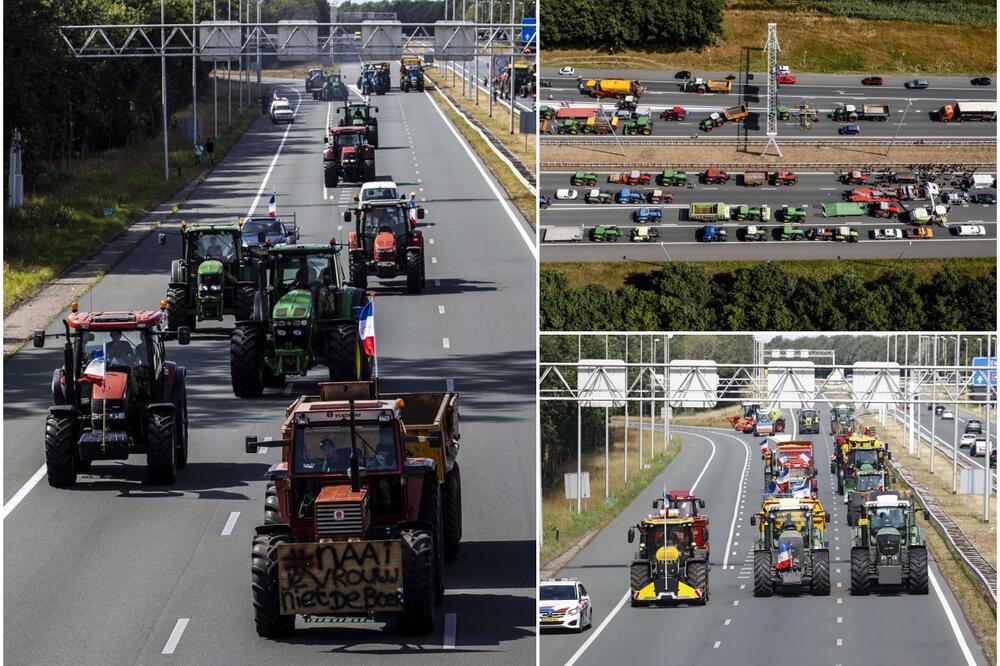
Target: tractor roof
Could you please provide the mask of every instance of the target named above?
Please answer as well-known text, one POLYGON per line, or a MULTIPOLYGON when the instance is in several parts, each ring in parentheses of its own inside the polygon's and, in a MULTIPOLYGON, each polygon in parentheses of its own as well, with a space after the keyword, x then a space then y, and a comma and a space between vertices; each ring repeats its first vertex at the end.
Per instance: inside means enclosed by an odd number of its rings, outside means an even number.
POLYGON ((70 328, 97 331, 126 330, 133 330, 151 328, 160 323, 165 314, 160 309, 150 311, 110 312, 73 312, 65 321, 70 328))
POLYGON ((354 126, 342 126, 330 127, 330 132, 335 135, 340 134, 363 134, 367 132, 367 125, 356 125, 354 126))
POLYGON ((851 448, 882 448, 882 442, 873 437, 862 435, 853 435, 848 439, 848 443, 851 448))
POLYGON ((666 518, 658 516, 650 515, 641 522, 647 525, 654 525, 661 526, 665 525, 672 526, 694 525, 694 522, 693 518, 684 518, 670 517, 666 518))
POLYGON ((907 507, 911 505, 912 492, 908 491, 899 491, 895 491, 890 494, 879 494, 874 501, 867 502, 865 506, 880 508, 894 508, 902 506, 907 507))
POLYGON ((670 490, 668 493, 671 499, 695 499, 695 497, 690 490, 683 489, 681 490, 670 490))
POLYGON ((237 233, 241 233, 241 227, 235 223, 215 223, 188 225, 182 221, 182 230, 186 233, 218 233, 222 234, 237 233))
POLYGON ((270 247, 269 254, 296 256, 305 256, 335 253, 339 253, 341 247, 331 244, 297 244, 295 245, 281 245, 270 247))

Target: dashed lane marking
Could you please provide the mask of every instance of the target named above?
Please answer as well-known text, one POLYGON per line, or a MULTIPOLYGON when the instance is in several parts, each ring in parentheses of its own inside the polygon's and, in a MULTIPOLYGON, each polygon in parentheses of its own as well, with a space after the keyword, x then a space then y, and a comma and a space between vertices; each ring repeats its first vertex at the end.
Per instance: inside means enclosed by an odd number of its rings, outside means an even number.
POLYGON ((228 519, 221 533, 221 536, 227 536, 231 535, 240 515, 240 511, 234 511, 230 513, 230 514, 228 519))
POLYGON ((179 618, 176 623, 161 653, 164 654, 173 654, 187 625, 189 622, 189 618, 179 618))

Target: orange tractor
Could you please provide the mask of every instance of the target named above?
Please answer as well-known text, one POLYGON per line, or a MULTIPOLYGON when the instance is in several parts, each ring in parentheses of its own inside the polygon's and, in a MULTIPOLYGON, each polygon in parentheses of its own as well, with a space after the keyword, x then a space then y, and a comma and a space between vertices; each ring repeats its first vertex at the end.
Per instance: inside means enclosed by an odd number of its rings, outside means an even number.
MULTIPOLYGON (((416 229, 416 220, 424 218, 424 210, 421 206, 411 210, 405 201, 395 200, 378 200, 366 203, 354 210, 355 229, 349 233, 349 270, 351 283, 357 288, 366 289, 369 275, 383 279, 391 279, 402 275, 406 277, 406 288, 409 293, 419 293, 425 285, 424 242, 421 230, 416 229)), ((351 210, 346 210, 343 218, 346 223, 351 223, 351 210)))
POLYGON ((744 402, 742 406, 742 414, 727 418, 735 430, 748 434, 754 434, 757 429, 758 421, 763 422, 767 421, 772 424, 772 434, 784 432, 786 421, 779 410, 764 411, 759 403, 744 402))
POLYGON ((705 501, 695 496, 688 490, 670 490, 664 498, 657 498, 653 503, 653 509, 658 510, 661 517, 668 518, 692 519, 692 533, 696 550, 708 560, 710 553, 709 530, 709 517, 701 511, 705 508, 705 501))

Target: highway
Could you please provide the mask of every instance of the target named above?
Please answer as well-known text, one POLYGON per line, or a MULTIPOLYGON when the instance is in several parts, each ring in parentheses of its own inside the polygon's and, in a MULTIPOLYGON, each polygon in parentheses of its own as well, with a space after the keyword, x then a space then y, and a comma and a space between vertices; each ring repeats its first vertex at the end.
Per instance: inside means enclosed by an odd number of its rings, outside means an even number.
MULTIPOLYGON (((799 173, 798 185, 746 187, 738 183, 743 177, 732 171, 730 183, 709 186, 698 181, 698 173, 689 172, 690 186, 665 188, 653 185, 637 188, 646 195, 656 188, 674 195, 673 203, 650 206, 663 209, 663 223, 654 225, 660 232, 660 243, 630 243, 627 239, 634 222, 633 213, 645 204, 588 204, 583 199, 591 188, 571 186, 571 172, 542 172, 539 191, 553 200, 553 204, 540 213, 540 226, 584 228, 584 241, 579 243, 542 243, 542 261, 609 261, 623 257, 641 260, 695 260, 748 259, 895 258, 904 252, 908 258, 996 256, 996 246, 980 237, 958 237, 956 227, 963 224, 982 224, 986 229, 986 238, 997 238, 995 206, 976 204, 952 205, 949 212, 949 228, 934 227, 934 238, 911 240, 874 240, 871 235, 875 228, 910 228, 908 224, 871 217, 822 217, 822 204, 843 202, 843 194, 853 187, 841 184, 836 173, 799 173), (702 223, 687 220, 688 205, 697 202, 723 202, 731 205, 769 205, 772 212, 772 223, 765 225, 770 235, 770 242, 740 242, 738 231, 752 222, 732 222, 725 225, 731 237, 726 243, 704 243, 699 241, 702 223), (847 225, 858 229, 861 237, 859 243, 820 242, 816 241, 782 242, 776 240, 782 224, 774 218, 783 205, 806 208, 807 218, 801 227, 829 227, 847 225), (598 225, 617 225, 625 231, 625 239, 616 243, 594 243, 589 241, 589 229, 598 225), (575 200, 554 200, 554 193, 561 188, 575 189, 578 195, 575 200)), ((599 190, 616 194, 622 186, 607 182, 608 171, 597 172, 599 190)), ((927 205, 926 201, 902 202, 909 209, 927 205)), ((942 192, 955 190, 941 180, 942 192)), ((996 195, 995 188, 981 191, 996 195)))
MULTIPOLYGON (((279 459, 279 449, 244 454, 245 435, 277 436, 285 407, 298 393, 313 392, 326 367, 258 400, 236 400, 230 386, 228 339, 195 338, 187 348, 168 342, 167 356, 188 367, 190 461, 173 486, 145 485, 145 455, 124 462, 99 463, 71 489, 52 489, 44 479, 43 431, 52 370, 61 364, 61 346, 51 339, 43 350, 28 347, 6 360, 4 372, 4 588, 6 609, 3 658, 9 664, 225 663, 229 664, 328 663, 333 659, 358 663, 383 663, 392 655, 407 663, 530 663, 535 655, 535 254, 530 231, 426 93, 378 96, 381 146, 376 153, 377 174, 393 177, 404 191, 415 190, 426 208, 427 288, 421 295, 406 295, 403 281, 373 281, 381 386, 391 390, 443 390, 451 383, 461 395, 462 435, 459 459, 464 479, 464 537, 459 555, 446 569, 447 594, 431 635, 402 635, 368 621, 305 625, 300 617, 295 636, 274 642, 256 636, 251 602, 250 549, 254 527, 263 522, 264 472, 279 459)), ((299 112, 295 124, 274 126, 261 118, 191 197, 184 209, 205 219, 226 219, 266 210, 271 191, 277 192, 278 215, 296 214, 302 242, 324 242, 333 235, 347 240, 340 221, 353 190, 323 188, 320 138, 332 106, 305 96, 301 81, 271 81, 299 112)), ((152 235, 94 287, 81 303, 81 310, 155 308, 166 291, 171 259, 179 252, 179 219, 164 225, 169 241, 161 248, 152 235)), ((345 66, 348 82, 356 81, 358 66, 345 66)), ((62 331, 61 316, 48 331, 62 331)))
MULTIPOLYGON (((476 83, 480 90, 480 104, 489 106, 488 96, 490 92, 488 88, 482 84, 483 78, 489 76, 490 56, 478 56, 479 64, 479 79, 476 83)), ((475 61, 467 64, 451 61, 447 65, 448 70, 455 70, 459 78, 465 78, 466 72, 474 78, 476 71, 475 61)), ((530 97, 521 97, 515 96, 515 109, 518 113, 523 112, 532 112, 534 105, 534 99, 530 97)), ((510 105, 506 100, 498 96, 497 101, 501 108, 507 109, 509 116, 510 105)))
MULTIPOLYGON (((866 75, 795 74, 797 81, 795 85, 779 85, 779 103, 794 112, 803 101, 819 112, 819 121, 808 131, 801 131, 794 116, 787 121, 779 121, 779 135, 800 139, 807 137, 824 138, 837 137, 840 124, 828 116, 836 107, 846 104, 888 104, 891 116, 890 122, 858 121, 862 134, 843 139, 890 138, 898 131, 898 137, 910 139, 979 139, 996 137, 996 123, 975 121, 942 123, 932 119, 932 114, 946 104, 965 101, 996 101, 995 87, 971 86, 970 78, 948 77, 925 77, 929 82, 928 89, 906 89, 903 83, 918 76, 885 76, 884 86, 863 86, 860 81, 866 75)), ((757 73, 741 87, 738 79, 733 81, 732 92, 727 94, 708 93, 702 94, 681 92, 680 80, 673 78, 674 72, 627 70, 577 70, 575 75, 585 78, 623 78, 640 81, 647 91, 639 103, 652 106, 654 120, 653 135, 658 136, 714 138, 735 138, 740 130, 738 124, 730 123, 709 133, 699 131, 698 124, 711 113, 746 103, 751 115, 742 123, 742 129, 752 135, 763 135, 766 130, 767 91, 764 73, 757 73), (684 121, 664 121, 659 119, 659 111, 679 105, 690 113, 684 121)), ((576 77, 559 76, 556 68, 543 68, 540 78, 552 85, 540 88, 539 104, 553 106, 563 104, 596 107, 599 101, 579 93, 576 77)), ((693 72, 694 77, 724 79, 729 72, 693 72)), ((613 109, 613 100, 603 102, 613 109)), ((559 137, 573 139, 568 134, 559 137)))
MULTIPOLYGON (((651 485, 556 575, 583 580, 594 602, 594 627, 579 634, 547 632, 540 637, 542 664, 607 664, 620 662, 624 654, 630 663, 727 664, 770 666, 779 654, 782 663, 851 664, 890 662, 923 665, 988 663, 960 609, 932 559, 930 567, 932 584, 928 596, 912 596, 905 593, 852 597, 849 593, 850 530, 842 501, 837 501, 828 466, 818 464, 820 499, 832 516, 825 535, 830 544, 831 588, 830 597, 788 596, 753 598, 752 552, 757 530, 748 519, 758 509, 764 476, 756 439, 732 430, 671 426, 683 438, 683 451, 651 485), (668 490, 691 488, 706 501, 706 512, 710 516, 712 548, 709 603, 705 606, 632 608, 627 600, 629 568, 635 545, 626 543, 626 529, 650 513, 650 502, 661 493, 665 484, 668 490)), ((813 437, 817 461, 830 460, 832 440, 826 433, 813 437)), ((823 423, 827 423, 828 406, 823 406, 823 423)), ((788 423, 794 423, 798 415, 792 412, 788 423)))
MULTIPOLYGON (((957 421, 959 439, 964 433, 967 421, 971 418, 976 418, 982 422, 984 437, 986 433, 987 424, 985 418, 974 417, 960 409, 956 413, 955 421, 942 419, 939 415, 935 415, 933 411, 923 406, 918 408, 919 430, 929 440, 932 433, 932 425, 937 450, 950 459, 954 450, 954 442, 955 422, 957 421)), ((958 453, 959 467, 964 467, 982 470, 987 459, 985 456, 970 457, 968 447, 960 448, 958 453)), ((989 434, 990 450, 994 450, 996 446, 996 437, 995 426, 991 425, 989 434)), ((901 429, 906 414, 898 409, 897 434, 901 429)), ((927 443, 925 439, 915 439, 916 443, 926 449, 927 443)), ((997 474, 995 468, 991 473, 992 483, 996 483, 997 474)), ((951 405, 947 408, 955 411, 951 405)), ((908 444, 908 436, 904 443, 908 444)))

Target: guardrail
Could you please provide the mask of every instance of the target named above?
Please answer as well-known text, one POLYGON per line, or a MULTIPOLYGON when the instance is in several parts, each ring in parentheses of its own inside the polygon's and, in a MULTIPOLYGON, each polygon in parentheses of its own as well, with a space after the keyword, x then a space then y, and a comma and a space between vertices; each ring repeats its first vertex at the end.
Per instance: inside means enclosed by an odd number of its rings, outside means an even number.
MULTIPOLYGON (((623 143, 630 145, 650 146, 695 145, 703 144, 744 146, 749 145, 766 145, 767 138, 757 138, 745 139, 721 137, 662 137, 646 136, 642 137, 592 136, 569 138, 565 136, 551 136, 541 135, 540 140, 543 145, 571 146, 576 145, 616 145, 623 143)), ((979 146, 996 145, 995 138, 971 139, 870 139, 858 140, 833 138, 783 137, 779 141, 784 144, 802 144, 812 146, 924 146, 979 146)))
MULTIPOLYGON (((901 162, 860 165, 856 162, 849 163, 783 162, 779 164, 768 165, 768 168, 779 168, 800 171, 849 171, 853 170, 876 171, 891 169, 904 169, 912 171, 936 171, 941 170, 954 173, 985 171, 996 171, 996 163, 931 163, 919 165, 901 162)), ((617 170, 634 169, 649 169, 660 170, 664 168, 680 167, 694 169, 718 168, 731 170, 760 168, 759 164, 726 162, 692 162, 674 161, 669 163, 659 162, 612 162, 542 161, 540 165, 542 171, 561 169, 577 170, 582 169, 592 170, 613 169, 617 170)))
MULTIPOLYGON (((917 420, 915 431, 918 437, 929 444, 933 445, 934 449, 942 453, 942 455, 951 455, 954 442, 950 443, 935 433, 933 443, 931 437, 931 431, 925 426, 917 420)), ((981 467, 973 460, 971 455, 959 452, 958 458, 958 465, 964 469, 977 470, 981 470, 988 465, 988 457, 984 457, 983 467, 981 467)), ((892 414, 895 421, 905 428, 909 428, 904 415, 895 410, 892 414)), ((991 482, 991 487, 996 489, 997 483, 995 479, 991 482)), ((989 476, 993 476, 992 471, 989 476)))

